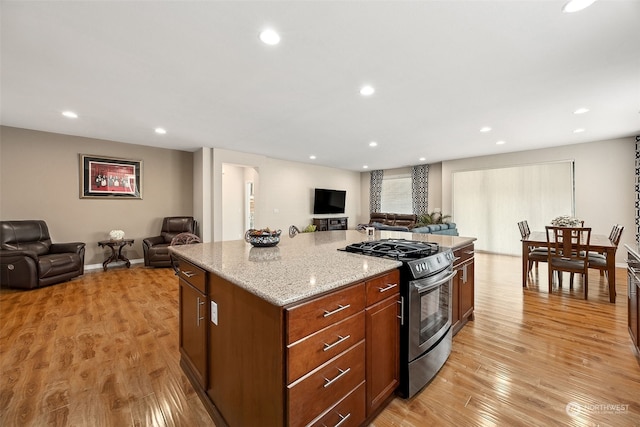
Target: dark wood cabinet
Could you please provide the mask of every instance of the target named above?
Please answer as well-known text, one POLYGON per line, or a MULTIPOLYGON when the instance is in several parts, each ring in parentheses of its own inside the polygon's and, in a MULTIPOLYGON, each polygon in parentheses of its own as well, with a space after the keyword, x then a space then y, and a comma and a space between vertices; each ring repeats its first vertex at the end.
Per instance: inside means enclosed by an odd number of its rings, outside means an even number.
POLYGON ((283 344, 284 340, 283 317, 282 307, 278 307, 213 273, 209 273, 209 300, 217 306, 217 323, 208 321, 209 336, 208 359, 208 385, 203 403, 217 426, 250 426, 279 427, 285 425, 284 369, 285 365, 283 344))
POLYGON ((366 335, 366 388, 367 418, 373 415, 383 406, 399 385, 399 335, 400 331, 399 284, 399 271, 395 271, 366 282, 367 302, 367 307, 365 311, 366 335))
POLYGON ((180 340, 181 364, 216 425, 241 426, 249 425, 276 426, 339 425, 344 427, 367 425, 392 398, 399 382, 399 274, 397 270, 283 307, 277 306, 213 273, 203 271, 181 260, 179 285, 180 305, 180 340))
POLYGON ((341 400, 322 416, 314 421, 311 425, 313 427, 325 427, 329 426, 350 427, 357 427, 361 425, 363 419, 365 419, 365 384, 363 383, 341 400))
POLYGON ((313 218, 313 223, 316 227, 316 231, 344 230, 348 229, 348 217, 333 217, 331 218, 313 218))
POLYGON ((203 388, 207 386, 207 334, 208 308, 206 290, 206 275, 204 271, 188 263, 180 261, 179 296, 180 315, 179 320, 179 335, 181 359, 181 363, 188 365, 196 380, 203 388))
MULTIPOLYGON (((287 385, 288 417, 288 426, 305 426, 311 423, 316 424, 318 419, 325 419, 335 406, 346 399, 356 389, 365 383, 365 323, 364 319, 365 299, 365 288, 362 282, 354 285, 299 304, 294 305, 285 309, 287 385)), ((357 426, 364 421, 365 409, 363 400, 355 400, 356 406, 342 406, 342 416, 355 418, 358 413, 360 418, 351 420, 357 426)))
POLYGON ((366 339, 367 349, 367 388, 367 415, 374 413, 398 387, 399 383, 399 312, 398 295, 386 299, 366 309, 366 327, 367 335, 366 339))
POLYGON ((465 319, 472 320, 474 305, 474 259, 468 261, 461 266, 461 272, 462 272, 459 283, 459 311, 461 319, 465 319))
POLYGON ((470 244, 454 251, 454 255, 456 259, 454 263, 454 268, 457 272, 456 276, 453 281, 452 298, 452 315, 453 333, 456 334, 469 320, 473 320, 474 314, 474 289, 475 285, 474 274, 474 245, 470 244))
POLYGON ((634 253, 629 250, 628 257, 628 327, 630 335, 638 353, 640 354, 640 258, 634 253))

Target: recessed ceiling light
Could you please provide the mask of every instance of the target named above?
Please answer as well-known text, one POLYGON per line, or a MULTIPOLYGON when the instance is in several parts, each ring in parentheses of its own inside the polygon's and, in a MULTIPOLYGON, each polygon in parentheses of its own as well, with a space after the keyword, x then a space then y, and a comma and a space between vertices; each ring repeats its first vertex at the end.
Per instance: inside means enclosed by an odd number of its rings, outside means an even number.
POLYGON ((262 42, 269 45, 276 45, 280 42, 280 38, 279 34, 272 29, 267 29, 263 31, 262 31, 259 36, 262 42))
POLYGON ((315 155, 311 155, 310 154, 309 159, 314 160, 316 159, 316 156, 315 155))
POLYGON ((426 158, 425 157, 421 157, 420 159, 419 157, 419 161, 426 161, 426 158))
POLYGON ((589 109, 582 107, 584 108, 579 108, 573 112, 575 113, 573 114, 583 114, 589 112, 589 109))
POLYGON ((487 133, 485 132, 489 132, 493 129, 492 128, 488 126, 485 126, 480 129, 480 132, 487 133))
POLYGON ((69 111, 66 111, 62 112, 62 115, 68 118, 78 118, 78 116, 75 112, 69 111))
POLYGON ((563 7, 562 11, 566 13, 571 13, 580 11, 586 8, 595 2, 597 0, 569 0, 563 7))
POLYGON ((496 145, 503 145, 507 142, 503 140, 500 140, 496 142, 496 145))
POLYGON ((157 127, 159 128, 155 128, 155 132, 158 134, 165 134, 168 132, 163 128, 157 127))
POLYGON ((370 147, 375 147, 379 144, 377 142, 373 141, 372 140, 369 144, 370 147))
POLYGON ((368 169, 368 165, 363 165, 363 169, 368 169))
POLYGON ((576 129, 572 132, 575 133, 581 133, 585 131, 585 129, 583 128, 580 128, 576 129))
POLYGON ((360 90, 360 94, 364 96, 371 96, 375 91, 375 90, 372 86, 368 85, 364 85, 360 90))

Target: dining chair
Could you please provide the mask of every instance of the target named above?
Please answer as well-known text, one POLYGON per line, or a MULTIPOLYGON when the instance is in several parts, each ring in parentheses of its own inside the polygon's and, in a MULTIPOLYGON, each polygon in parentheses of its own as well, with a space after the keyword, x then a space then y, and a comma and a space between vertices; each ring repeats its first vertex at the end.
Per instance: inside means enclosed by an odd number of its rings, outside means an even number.
POLYGON ((298 233, 299 235, 300 231, 298 227, 294 225, 291 225, 289 228, 289 237, 295 237, 298 233))
MULTIPOLYGON (((591 234, 591 228, 587 227, 566 227, 546 226, 546 235, 549 248, 548 257, 548 271, 549 293, 552 294, 554 273, 557 273, 559 286, 561 286, 563 272, 576 273, 581 274, 583 278, 584 298, 587 299, 588 295, 588 276, 589 260, 588 256, 591 234)), ((571 288, 573 284, 573 274, 571 274, 571 288)))
MULTIPOLYGON (((528 260, 528 272, 531 272, 534 264, 537 270, 538 266, 538 262, 547 262, 548 254, 548 249, 546 248, 534 247, 536 248, 529 247, 528 260)), ((524 220, 517 223, 520 231, 521 237, 523 239, 530 235, 530 231, 527 220, 524 220)))
MULTIPOLYGON (((608 271, 606 254, 591 251, 588 255, 589 268, 596 269, 600 270, 600 274, 607 276, 607 281, 609 280, 607 272, 608 271)), ((615 248, 614 255, 616 251, 617 253, 617 248, 620 241, 624 226, 618 224, 614 225, 609 237, 609 239, 616 249, 615 248)))

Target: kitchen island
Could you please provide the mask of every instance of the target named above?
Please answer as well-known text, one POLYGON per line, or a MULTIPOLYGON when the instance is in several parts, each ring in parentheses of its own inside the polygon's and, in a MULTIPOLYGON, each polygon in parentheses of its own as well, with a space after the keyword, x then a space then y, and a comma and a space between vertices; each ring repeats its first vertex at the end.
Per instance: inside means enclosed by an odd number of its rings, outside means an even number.
POLYGON ((399 324, 398 261, 348 253, 338 250, 351 243, 383 238, 401 238, 435 242, 444 247, 458 248, 468 246, 474 239, 453 236, 416 234, 397 232, 377 232, 374 237, 352 230, 298 234, 293 238, 283 237, 278 246, 267 248, 254 248, 242 240, 171 247, 172 254, 180 260, 180 339, 181 365, 217 425, 242 426, 326 425, 357 426, 370 421, 392 398, 398 383, 398 336, 399 324))

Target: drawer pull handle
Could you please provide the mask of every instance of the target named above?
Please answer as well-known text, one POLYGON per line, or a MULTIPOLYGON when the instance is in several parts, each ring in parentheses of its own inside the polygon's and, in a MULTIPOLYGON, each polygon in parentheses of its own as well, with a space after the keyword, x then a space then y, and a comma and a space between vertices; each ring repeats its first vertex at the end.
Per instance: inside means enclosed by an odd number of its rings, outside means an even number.
POLYGON ((196 273, 194 273, 191 271, 186 271, 182 270, 181 272, 187 277, 190 278, 196 275, 196 273))
POLYGON ((203 301, 201 301, 200 297, 197 297, 197 324, 198 328, 200 325, 200 321, 205 319, 204 318, 200 313, 200 307, 206 303, 203 301))
POLYGON ((350 335, 343 337, 339 335, 338 334, 339 339, 337 341, 332 344, 330 344, 324 343, 324 346, 323 351, 327 351, 332 348, 336 346, 350 338, 350 335))
POLYGON ((474 250, 470 250, 472 251, 465 251, 465 254, 469 255, 473 255, 474 254, 474 250))
POLYGON ((333 427, 338 427, 340 426, 350 417, 351 413, 349 413, 345 416, 339 413, 337 413, 340 418, 341 418, 340 421, 333 427))
POLYGON ((325 377, 326 378, 324 378, 326 382, 323 386, 325 388, 326 388, 343 376, 347 374, 350 370, 350 368, 348 368, 345 370, 343 370, 339 368, 337 368, 340 373, 334 378, 330 380, 325 377))
POLYGON ((383 288, 379 288, 379 292, 382 293, 392 289, 398 286, 397 282, 396 284, 389 284, 385 287, 383 288))
POLYGON ((330 311, 325 310, 323 316, 324 317, 328 317, 341 311, 346 309, 350 308, 350 304, 344 305, 344 306, 339 304, 337 309, 330 311))

